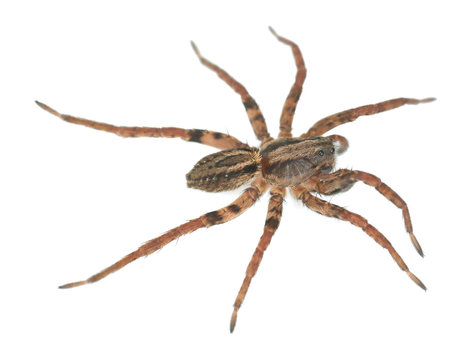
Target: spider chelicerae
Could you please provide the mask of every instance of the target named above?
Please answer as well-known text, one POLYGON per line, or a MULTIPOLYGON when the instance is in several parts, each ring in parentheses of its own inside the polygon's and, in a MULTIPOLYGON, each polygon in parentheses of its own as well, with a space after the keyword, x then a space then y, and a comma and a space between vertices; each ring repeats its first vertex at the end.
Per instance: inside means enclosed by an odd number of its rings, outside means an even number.
POLYGON ((373 187, 402 211, 406 229, 417 252, 423 257, 423 252, 413 232, 408 206, 399 195, 374 175, 358 170, 339 169, 333 172, 336 156, 349 148, 347 139, 339 135, 322 136, 331 129, 364 115, 370 115, 399 107, 406 104, 416 104, 430 102, 435 98, 422 99, 398 98, 374 104, 359 107, 333 114, 318 121, 306 133, 294 138, 291 133, 292 121, 306 75, 306 68, 299 47, 293 42, 277 34, 273 29, 269 28, 273 35, 281 42, 291 47, 297 68, 295 81, 285 101, 280 120, 280 132, 275 140, 269 135, 265 120, 257 104, 244 87, 226 72, 202 56, 195 44, 191 44, 201 63, 213 71, 240 96, 255 134, 261 144, 260 148, 252 147, 229 135, 215 131, 169 127, 160 128, 115 126, 59 113, 45 104, 37 102, 40 107, 65 121, 112 133, 124 137, 155 137, 178 138, 211 146, 223 150, 202 158, 186 176, 187 186, 209 192, 218 192, 235 189, 250 183, 241 195, 229 205, 186 222, 147 242, 117 262, 85 280, 69 283, 59 287, 64 289, 95 282, 120 269, 138 258, 149 255, 181 236, 192 232, 198 229, 228 222, 243 213, 268 190, 271 195, 263 233, 247 268, 246 275, 235 301, 230 324, 230 332, 234 330, 239 309, 246 295, 251 281, 260 265, 263 255, 280 223, 283 203, 287 187, 295 198, 300 200, 310 209, 323 215, 347 221, 360 228, 381 246, 387 250, 399 266, 417 285, 426 290, 425 285, 412 273, 386 237, 361 216, 317 197, 316 194, 331 195, 348 190, 358 181, 373 187))

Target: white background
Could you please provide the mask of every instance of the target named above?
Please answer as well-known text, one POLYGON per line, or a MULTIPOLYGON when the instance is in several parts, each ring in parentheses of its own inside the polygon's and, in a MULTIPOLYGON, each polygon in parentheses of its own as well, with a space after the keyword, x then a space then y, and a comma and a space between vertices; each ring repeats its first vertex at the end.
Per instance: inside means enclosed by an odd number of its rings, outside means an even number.
POLYGON ((326 2, 308 1, 239 2, 180 1, 168 2, 27 1, 3 2, 0 8, 0 113, 1 129, 0 278, 3 286, 0 301, 1 358, 121 359, 250 359, 255 358, 380 359, 471 358, 471 270, 469 130, 471 93, 470 14, 465 1, 326 2), (69 290, 57 290, 58 285, 88 277, 138 247, 142 243, 185 221, 228 204, 241 192, 210 194, 186 188, 184 176, 198 159, 214 151, 206 146, 169 139, 125 139, 63 122, 34 105, 37 99, 65 113, 120 125, 211 129, 229 133, 253 145, 258 145, 238 96, 198 61, 188 41, 195 40, 203 54, 243 83, 261 106, 272 134, 276 134, 281 107, 296 74, 290 49, 276 41, 267 29, 268 25, 300 45, 309 72, 294 122, 294 134, 302 133, 318 119, 345 109, 397 97, 438 97, 435 103, 405 107, 357 121, 335 129, 350 140, 350 150, 340 158, 338 166, 364 170, 378 175, 409 203, 415 231, 425 253, 424 260, 417 255, 404 228, 401 212, 374 190, 362 184, 329 200, 363 215, 389 238, 412 270, 429 288, 425 293, 404 275, 386 252, 359 229, 338 220, 321 217, 287 196, 281 226, 273 239, 241 309, 234 334, 229 333, 230 312, 247 265, 262 232, 268 196, 231 223, 197 231, 93 285, 69 290))

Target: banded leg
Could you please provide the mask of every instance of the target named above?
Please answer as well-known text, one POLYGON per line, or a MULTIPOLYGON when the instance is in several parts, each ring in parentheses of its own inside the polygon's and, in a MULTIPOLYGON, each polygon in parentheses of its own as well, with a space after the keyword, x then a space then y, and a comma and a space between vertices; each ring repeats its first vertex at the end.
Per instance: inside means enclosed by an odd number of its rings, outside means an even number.
POLYGON ((195 43, 191 42, 192 47, 202 64, 213 71, 227 84, 237 93, 241 96, 242 101, 253 129, 257 138, 261 141, 266 141, 270 140, 270 136, 268 132, 265 120, 259 107, 253 98, 249 94, 245 87, 228 74, 228 73, 202 56, 195 43))
POLYGON ((223 133, 205 130, 191 129, 186 129, 171 127, 156 128, 146 127, 133 127, 117 126, 85 119, 68 115, 62 114, 40 102, 36 101, 37 105, 43 109, 65 121, 76 124, 81 125, 95 129, 112 133, 122 137, 152 137, 175 138, 180 138, 186 141, 196 142, 211 146, 220 149, 226 149, 248 147, 248 145, 240 141, 234 137, 223 133))
POLYGON ((272 187, 270 193, 272 195, 269 202, 268 213, 267 215, 263 234, 247 268, 245 278, 237 296, 236 300, 234 304, 234 308, 231 319, 230 328, 230 332, 233 332, 236 324, 238 310, 243 302, 246 295, 252 279, 257 271, 262 259, 264 253, 270 243, 272 237, 279 225, 282 213, 282 209, 283 199, 285 195, 285 188, 281 187, 272 187))
POLYGON ((377 191, 390 201, 402 211, 406 230, 409 234, 412 242, 419 255, 424 256, 422 249, 414 234, 410 214, 406 202, 393 190, 376 176, 362 171, 343 169, 341 169, 333 173, 324 175, 320 175, 318 179, 310 179, 308 184, 305 187, 310 191, 314 191, 324 195, 333 195, 337 193, 349 190, 357 181, 361 181, 367 185, 374 187, 377 191))
POLYGON ((280 128, 279 137, 290 137, 292 136, 291 132, 293 119, 298 101, 302 92, 303 85, 307 72, 301 52, 298 46, 293 42, 285 38, 280 36, 270 27, 268 28, 276 38, 283 43, 291 47, 296 64, 297 70, 295 81, 284 104, 280 120, 280 128))
POLYGON ((359 116, 370 115, 393 109, 406 104, 417 104, 430 102, 435 100, 435 98, 429 98, 418 100, 419 99, 403 98, 398 98, 385 101, 375 104, 367 105, 355 108, 337 113, 324 118, 315 123, 306 133, 301 135, 301 137, 319 136, 339 125, 356 120, 359 116))
POLYGON ((387 250, 398 265, 416 284, 424 290, 426 290, 425 284, 411 272, 406 264, 387 239, 387 238, 374 227, 368 223, 366 219, 359 215, 349 211, 343 208, 320 199, 310 194, 307 189, 300 185, 291 188, 291 191, 294 196, 302 201, 308 208, 325 216, 337 218, 348 222, 360 228, 380 245, 387 250))
POLYGON ((184 235, 192 232, 203 227, 208 227, 230 221, 240 215, 256 202, 261 195, 267 190, 268 184, 261 176, 251 183, 250 187, 245 190, 237 199, 227 206, 215 211, 210 212, 170 230, 164 234, 147 242, 131 253, 112 265, 85 280, 66 284, 59 287, 61 289, 74 287, 98 281, 112 273, 122 268, 133 261, 143 256, 147 256, 160 249, 172 241, 184 235))

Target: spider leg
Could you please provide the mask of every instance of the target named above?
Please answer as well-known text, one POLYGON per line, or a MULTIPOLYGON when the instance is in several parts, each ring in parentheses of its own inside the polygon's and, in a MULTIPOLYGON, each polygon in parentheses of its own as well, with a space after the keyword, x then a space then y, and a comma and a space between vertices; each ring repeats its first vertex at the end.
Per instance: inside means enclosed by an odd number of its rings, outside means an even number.
POLYGON ((361 181, 366 184, 373 187, 386 198, 392 202, 396 206, 402 210, 406 230, 409 234, 412 242, 419 255, 424 256, 422 249, 414 234, 410 214, 406 202, 393 190, 387 185, 381 181, 381 179, 374 175, 366 172, 355 170, 341 169, 333 173, 319 176, 318 180, 317 178, 310 179, 304 186, 310 191, 315 191, 324 195, 333 195, 337 193, 349 190, 357 181, 361 181))
POLYGON ((302 201, 308 208, 325 216, 334 217, 349 222, 354 225, 361 228, 364 232, 376 241, 379 245, 388 250, 389 253, 401 269, 406 272, 411 279, 420 287, 426 291, 426 288, 419 278, 414 275, 394 248, 384 235, 371 225, 370 225, 366 219, 359 215, 349 211, 343 208, 320 199, 310 194, 306 188, 302 185, 298 185, 291 188, 291 192, 294 196, 302 201))
POLYGON ((435 100, 435 98, 429 98, 418 100, 419 99, 403 98, 396 98, 375 104, 367 105, 355 108, 337 113, 324 118, 315 123, 306 133, 301 135, 301 137, 319 136, 339 125, 356 120, 359 116, 370 115, 396 108, 406 104, 417 104, 430 102, 435 100))
POLYGON ((282 205, 285 194, 285 188, 277 186, 272 187, 270 192, 272 196, 270 198, 266 220, 263 233, 256 249, 247 268, 245 277, 234 304, 234 308, 231 319, 230 326, 230 332, 233 332, 236 324, 238 310, 243 302, 246 295, 252 279, 257 271, 262 259, 264 253, 270 243, 272 237, 279 225, 282 213, 282 205))
POLYGON ((261 141, 265 142, 271 139, 267 129, 265 120, 259 107, 253 98, 249 94, 245 87, 228 74, 228 73, 202 56, 194 42, 191 42, 192 47, 197 56, 202 64, 218 74, 217 75, 237 93, 240 95, 253 129, 257 138, 261 141))
POLYGON ((208 227, 230 221, 240 215, 256 202, 261 195, 267 190, 268 184, 261 176, 251 183, 250 187, 245 190, 237 199, 227 206, 215 211, 210 212, 170 230, 164 234, 145 243, 136 250, 112 265, 85 280, 70 283, 60 286, 61 289, 74 287, 98 281, 112 273, 122 268, 133 261, 143 256, 147 256, 160 249, 172 241, 184 235, 192 232, 203 227, 208 227))
POLYGON ((115 134, 122 137, 152 137, 175 138, 180 138, 187 141, 196 142, 215 147, 219 149, 227 149, 245 147, 249 146, 234 137, 223 133, 205 130, 193 129, 186 129, 171 127, 156 128, 146 127, 133 127, 117 126, 85 119, 68 115, 62 114, 40 102, 36 101, 37 105, 48 112, 68 122, 115 134))
POLYGON ((284 104, 280 120, 280 128, 279 137, 290 137, 292 136, 291 132, 293 119, 297 104, 301 94, 304 81, 306 77, 307 70, 306 70, 302 54, 298 46, 293 42, 285 38, 278 35, 270 26, 269 29, 276 38, 281 42, 291 47, 296 64, 297 70, 295 81, 284 104))

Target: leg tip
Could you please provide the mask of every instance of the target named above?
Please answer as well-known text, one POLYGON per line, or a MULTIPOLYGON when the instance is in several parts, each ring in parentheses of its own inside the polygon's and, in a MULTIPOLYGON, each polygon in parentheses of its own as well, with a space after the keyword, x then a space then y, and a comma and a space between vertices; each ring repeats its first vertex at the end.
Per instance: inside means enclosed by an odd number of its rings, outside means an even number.
POLYGON ((285 42, 286 39, 282 38, 270 25, 268 28, 271 33, 280 41, 285 42))
POLYGON ((50 108, 46 105, 43 103, 36 100, 35 101, 35 102, 38 106, 47 111, 49 111, 50 108))
POLYGON ((190 42, 193 50, 199 59, 203 58, 202 57, 198 48, 195 43, 195 42, 192 41, 190 42))
POLYGON ((89 281, 85 280, 83 281, 81 281, 70 283, 65 284, 58 287, 60 289, 66 289, 83 285, 89 283, 89 281))
POLYGON ((235 309, 234 308, 233 313, 231 318, 230 327, 230 333, 233 333, 236 323, 237 317, 237 310, 235 309))
POLYGON ((413 244, 416 250, 421 257, 424 257, 424 254, 422 249, 416 237, 413 233, 410 233, 410 237, 413 244))
POLYGON ((45 104, 40 102, 36 100, 35 99, 35 103, 44 110, 56 116, 61 117, 61 114, 59 113, 55 110, 45 104))
POLYGON ((434 97, 431 97, 427 98, 420 100, 421 103, 426 103, 435 101, 437 99, 434 97))
POLYGON ((407 273, 412 280, 420 287, 425 291, 427 291, 427 289, 423 282, 417 277, 414 274, 409 271, 407 273))

